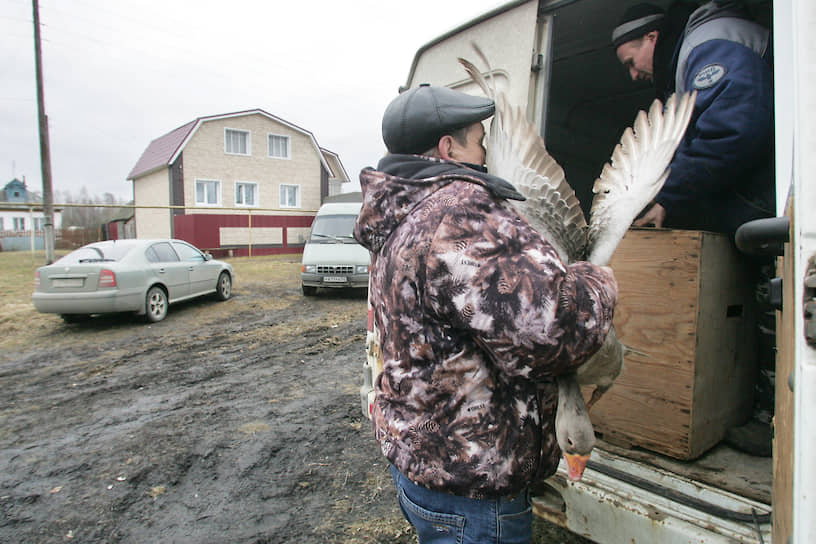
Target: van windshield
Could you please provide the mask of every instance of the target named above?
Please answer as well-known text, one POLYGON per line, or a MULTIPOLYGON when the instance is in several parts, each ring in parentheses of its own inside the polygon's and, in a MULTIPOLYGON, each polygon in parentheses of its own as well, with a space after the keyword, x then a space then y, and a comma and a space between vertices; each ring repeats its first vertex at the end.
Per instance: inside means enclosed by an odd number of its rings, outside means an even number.
POLYGON ((314 242, 327 241, 349 241, 354 242, 352 234, 357 215, 323 215, 316 217, 311 230, 310 241, 314 242))

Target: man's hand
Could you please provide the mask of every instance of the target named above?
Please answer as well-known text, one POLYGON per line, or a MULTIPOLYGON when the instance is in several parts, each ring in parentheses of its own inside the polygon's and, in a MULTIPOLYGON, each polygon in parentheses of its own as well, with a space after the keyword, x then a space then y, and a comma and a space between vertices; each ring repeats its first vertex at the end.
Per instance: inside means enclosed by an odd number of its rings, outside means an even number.
POLYGON ((656 203, 643 215, 633 222, 633 226, 639 227, 642 226, 647 226, 651 225, 657 228, 661 228, 662 227, 666 217, 666 210, 661 204, 656 203))

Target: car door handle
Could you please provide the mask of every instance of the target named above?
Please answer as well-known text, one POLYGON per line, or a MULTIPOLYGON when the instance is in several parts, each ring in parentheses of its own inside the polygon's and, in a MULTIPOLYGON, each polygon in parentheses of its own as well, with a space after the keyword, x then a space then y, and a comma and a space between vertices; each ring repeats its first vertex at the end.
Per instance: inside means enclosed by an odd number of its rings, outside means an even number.
POLYGON ((166 268, 159 268, 158 271, 159 274, 164 274, 166 270, 164 269, 166 268))

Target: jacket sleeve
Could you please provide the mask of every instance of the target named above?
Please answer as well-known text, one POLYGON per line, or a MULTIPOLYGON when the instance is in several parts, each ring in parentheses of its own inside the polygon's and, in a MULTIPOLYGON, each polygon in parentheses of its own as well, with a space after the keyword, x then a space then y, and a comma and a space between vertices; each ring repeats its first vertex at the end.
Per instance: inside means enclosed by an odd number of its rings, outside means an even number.
POLYGON ((551 245, 506 203, 495 209, 468 215, 465 211, 447 217, 440 224, 430 248, 426 273, 432 313, 461 333, 471 336, 504 372, 511 375, 521 375, 537 380, 546 380, 574 369, 601 346, 611 325, 617 294, 617 285, 612 275, 600 267, 584 262, 565 266, 551 245))
POLYGON ((693 207, 696 201, 739 186, 741 175, 749 171, 753 163, 765 157, 772 127, 772 77, 769 65, 758 55, 743 45, 724 40, 711 40, 696 47, 690 54, 685 75, 685 88, 698 90, 693 117, 685 136, 670 166, 670 174, 656 201, 665 207, 670 216, 673 208, 693 207))

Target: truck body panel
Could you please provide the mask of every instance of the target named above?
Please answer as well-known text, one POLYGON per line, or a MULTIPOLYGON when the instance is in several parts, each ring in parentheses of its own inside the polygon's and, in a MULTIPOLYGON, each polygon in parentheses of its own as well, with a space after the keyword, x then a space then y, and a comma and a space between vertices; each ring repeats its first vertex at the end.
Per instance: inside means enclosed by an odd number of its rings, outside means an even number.
POLYGON ((774 475, 786 475, 787 481, 775 489, 775 504, 780 506, 780 532, 775 534, 776 542, 784 542, 790 537, 795 544, 816 542, 816 433, 812 427, 816 409, 816 268, 816 187, 813 178, 816 165, 816 46, 812 34, 816 21, 816 4, 810 0, 790 0, 779 4, 776 34, 785 46, 775 54, 778 60, 784 56, 789 64, 775 71, 785 94, 777 97, 777 111, 785 112, 782 122, 778 124, 776 142, 792 143, 791 154, 777 152, 777 184, 790 185, 787 203, 788 214, 791 219, 791 239, 784 258, 784 287, 786 297, 783 302, 782 320, 792 327, 786 331, 785 343, 793 343, 793 361, 788 360, 784 373, 777 373, 777 392, 790 404, 785 414, 777 414, 777 419, 792 417, 792 435, 788 435, 785 442, 776 444, 777 461, 774 475), (793 454, 792 474, 785 458, 793 454), (792 505, 785 504, 792 495, 792 505))

